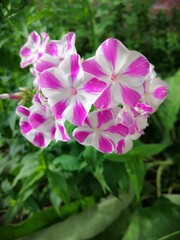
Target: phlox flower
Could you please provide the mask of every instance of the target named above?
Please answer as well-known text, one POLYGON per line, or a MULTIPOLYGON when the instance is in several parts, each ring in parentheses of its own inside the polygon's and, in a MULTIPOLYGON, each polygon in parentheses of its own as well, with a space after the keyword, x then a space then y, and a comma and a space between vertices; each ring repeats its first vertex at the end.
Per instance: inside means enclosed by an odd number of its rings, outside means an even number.
POLYGON ((43 32, 40 37, 40 35, 36 32, 35 31, 31 32, 26 43, 21 47, 20 52, 21 61, 20 64, 21 68, 24 68, 29 65, 32 64, 36 63, 39 58, 40 60, 40 58, 45 50, 49 37, 47 33, 43 32))
POLYGON ((49 105, 54 115, 58 119, 64 118, 73 124, 80 126, 82 125, 92 105, 97 99, 100 95, 104 89, 106 85, 103 81, 101 81, 89 74, 84 72, 82 68, 80 56, 76 54, 72 54, 63 60, 58 67, 55 67, 41 73, 40 78, 40 87, 45 97, 47 97, 49 105))
POLYGON ((141 102, 150 105, 153 109, 153 111, 156 111, 161 103, 164 101, 167 96, 167 85, 164 81, 157 77, 156 77, 155 74, 151 75, 146 79, 146 80, 144 84, 144 93, 141 99, 141 102))
POLYGON ((108 109, 104 110, 102 110, 89 113, 82 127, 79 127, 74 130, 73 133, 74 138, 81 144, 88 146, 92 146, 97 149, 97 150, 105 153, 109 153, 113 152, 116 148, 119 141, 125 137, 126 137, 128 133, 128 128, 124 125, 120 123, 118 124, 117 125, 115 117, 112 111, 108 109))
POLYGON ((124 106, 119 112, 116 116, 117 123, 120 122, 125 125, 128 129, 128 135, 124 138, 119 141, 116 150, 119 154, 125 153, 132 149, 133 145, 133 140, 137 140, 144 132, 143 130, 148 126, 148 123, 147 122, 149 114, 152 112, 152 108, 144 104, 140 103, 138 104, 137 104, 135 108, 131 108, 127 106, 124 106))
POLYGON ((144 91, 143 86, 144 81, 146 76, 149 71, 149 62, 143 55, 136 51, 129 51, 121 42, 114 38, 110 38, 103 42, 98 48, 94 57, 88 59, 83 62, 83 69, 87 72, 102 80, 107 84, 106 88, 94 105, 98 108, 106 108, 118 106, 120 104, 125 104, 133 108, 139 101, 144 91))
POLYGON ((34 145, 38 147, 43 148, 47 147, 52 140, 59 141, 57 140, 66 141, 70 141, 70 139, 66 130, 64 126, 64 120, 58 120, 54 119, 53 115, 50 110, 48 106, 49 105, 44 105, 46 100, 42 101, 42 95, 40 98, 39 94, 36 94, 33 99, 33 105, 29 108, 27 108, 23 106, 18 106, 16 110, 16 114, 20 117, 20 127, 22 135, 29 141, 34 145))
POLYGON ((78 53, 76 52, 75 43, 75 33, 71 32, 70 32, 63 36, 61 40, 53 40, 49 42, 46 46, 46 48, 44 53, 37 63, 35 65, 36 70, 40 73, 48 69, 59 65, 59 64, 67 55, 78 53))

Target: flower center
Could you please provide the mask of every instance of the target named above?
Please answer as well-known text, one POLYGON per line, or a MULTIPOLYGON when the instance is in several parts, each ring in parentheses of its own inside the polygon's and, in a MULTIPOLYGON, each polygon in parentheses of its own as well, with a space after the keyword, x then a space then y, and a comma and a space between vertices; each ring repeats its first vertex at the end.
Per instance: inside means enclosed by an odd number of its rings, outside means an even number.
POLYGON ((117 75, 113 73, 111 76, 111 80, 114 81, 115 81, 119 78, 118 77, 117 75))
POLYGON ((70 94, 72 95, 76 95, 77 94, 77 90, 75 88, 71 87, 70 90, 70 94))

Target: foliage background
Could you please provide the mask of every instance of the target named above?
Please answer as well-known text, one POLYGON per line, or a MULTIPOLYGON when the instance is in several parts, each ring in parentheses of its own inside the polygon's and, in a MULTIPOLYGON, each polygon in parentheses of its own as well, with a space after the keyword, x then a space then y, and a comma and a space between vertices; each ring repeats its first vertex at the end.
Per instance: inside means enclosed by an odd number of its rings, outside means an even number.
MULTIPOLYGON (((52 39, 58 39, 69 31, 74 31, 77 37, 76 46, 78 51, 84 59, 93 54, 101 42, 110 37, 119 38, 128 48, 138 50, 145 55, 155 67, 157 72, 169 85, 169 91, 168 98, 165 102, 149 121, 149 127, 145 130, 145 134, 130 153, 120 156, 115 154, 104 155, 90 148, 85 148, 74 141, 70 143, 53 143, 43 151, 34 147, 20 135, 18 123, 15 113, 17 101, 0 101, 0 222, 2 226, 0 233, 3 240, 20 238, 57 222, 55 230, 62 240, 70 239, 62 233, 69 231, 73 240, 88 239, 132 240, 137 239, 178 239, 180 216, 180 160, 179 144, 180 140, 180 72, 178 67, 180 53, 179 32, 180 21, 178 9, 172 9, 171 14, 161 11, 156 14, 152 13, 153 0, 146 1, 136 0, 116 0, 112 1, 104 0, 70 0, 64 1, 16 0, 0 0, 0 93, 9 92, 16 92, 21 87, 26 87, 32 89, 32 77, 28 69, 22 70, 19 65, 20 59, 18 53, 20 48, 24 43, 29 33, 34 30, 38 32, 47 31, 52 39), (116 197, 113 201, 105 200, 105 208, 101 207, 100 199, 109 195, 120 196, 121 202, 116 197), (89 225, 90 233, 84 225, 90 217, 93 223, 89 225), (80 213, 90 205, 90 210, 80 213), (119 205, 119 211, 115 219, 116 211, 119 205), (113 209, 109 212, 105 212, 106 208, 113 209), (78 229, 79 224, 85 228, 78 229), (169 233, 175 236, 168 237, 169 233), (73 223, 72 217, 76 217, 73 223), (77 231, 71 232, 71 228, 77 231), (124 205, 124 201, 128 203, 124 205)), ((38 236, 33 236, 32 239, 45 240, 48 235, 53 239, 57 239, 47 228, 47 232, 40 232, 38 236)))

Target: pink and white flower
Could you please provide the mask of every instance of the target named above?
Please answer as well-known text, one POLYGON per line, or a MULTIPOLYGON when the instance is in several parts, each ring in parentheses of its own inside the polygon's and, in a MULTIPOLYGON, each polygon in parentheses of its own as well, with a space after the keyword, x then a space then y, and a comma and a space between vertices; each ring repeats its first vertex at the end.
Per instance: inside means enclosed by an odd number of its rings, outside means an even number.
POLYGON ((21 62, 20 64, 21 68, 24 68, 29 65, 32 64, 36 63, 39 58, 40 60, 40 58, 45 50, 49 37, 47 33, 41 33, 41 38, 38 33, 34 31, 35 32, 30 33, 30 34, 26 43, 21 47, 20 52, 21 62))
POLYGON ((66 57, 71 54, 74 54, 78 52, 76 52, 75 43, 75 33, 71 32, 70 32, 63 36, 61 40, 53 40, 49 42, 46 46, 46 49, 44 54, 43 55, 36 64, 35 66, 36 70, 40 73, 48 69, 59 65, 60 62, 66 57))
POLYGON ((120 154, 128 152, 133 146, 133 140, 137 140, 144 132, 143 130, 148 126, 147 120, 149 115, 152 110, 152 108, 151 108, 146 105, 142 104, 138 104, 135 108, 131 108, 126 106, 121 109, 118 114, 116 118, 117 119, 117 123, 120 122, 125 125, 128 129, 129 131, 127 136, 119 141, 118 144, 116 151, 120 154))
POLYGON ((141 102, 145 103, 149 105, 153 108, 153 111, 156 111, 161 103, 164 101, 167 96, 167 85, 164 81, 157 77, 153 78, 149 78, 146 80, 144 85, 145 91, 142 97, 141 102))
POLYGON ((79 55, 74 54, 67 57, 60 63, 59 67, 55 67, 43 72, 40 76, 40 86, 44 96, 48 98, 48 102, 52 111, 57 119, 64 118, 73 124, 81 126, 90 110, 92 105, 97 99, 100 95, 104 89, 106 85, 103 81, 101 81, 89 74, 84 72, 81 65, 81 59, 79 55))
POLYGON ((87 72, 102 80, 107 83, 106 88, 94 105, 98 108, 106 108, 118 106, 120 104, 125 104, 133 108, 139 101, 143 93, 143 85, 146 76, 149 71, 149 63, 147 59, 143 55, 138 52, 134 51, 129 51, 121 42, 114 38, 110 38, 102 43, 97 50, 95 56, 84 61, 83 64, 83 69, 87 72))
POLYGON ((22 135, 29 141, 34 145, 41 148, 44 148, 49 145, 49 144, 52 140, 59 141, 57 140, 66 141, 70 141, 70 140, 69 136, 64 126, 64 120, 55 120, 50 110, 47 105, 44 105, 38 95, 37 93, 34 97, 33 101, 33 105, 29 108, 27 108, 23 106, 18 106, 16 110, 16 114, 20 117, 20 127, 22 135))
POLYGON ((124 125, 120 123, 118 124, 117 125, 116 120, 114 114, 111 110, 102 110, 98 111, 89 113, 82 127, 79 127, 74 130, 73 133, 74 138, 81 144, 88 146, 92 146, 98 150, 99 151, 106 153, 110 153, 116 150, 117 145, 120 140, 127 136, 128 132, 128 128, 124 125))

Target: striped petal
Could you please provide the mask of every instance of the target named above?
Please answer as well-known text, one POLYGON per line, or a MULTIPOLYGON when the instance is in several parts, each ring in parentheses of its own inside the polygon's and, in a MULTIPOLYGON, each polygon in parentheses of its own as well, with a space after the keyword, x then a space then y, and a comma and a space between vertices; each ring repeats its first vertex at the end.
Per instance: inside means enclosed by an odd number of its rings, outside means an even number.
POLYGON ((28 117, 30 113, 30 110, 27 108, 21 105, 19 105, 16 109, 16 114, 20 117, 28 117))

